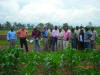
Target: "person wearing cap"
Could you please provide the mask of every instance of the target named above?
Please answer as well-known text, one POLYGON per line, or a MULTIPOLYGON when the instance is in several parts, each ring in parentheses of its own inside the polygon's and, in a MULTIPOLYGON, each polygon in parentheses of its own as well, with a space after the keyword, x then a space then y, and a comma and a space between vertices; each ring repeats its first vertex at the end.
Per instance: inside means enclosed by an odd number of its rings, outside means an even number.
POLYGON ((43 39, 43 43, 44 47, 43 45, 45 51, 48 50, 48 28, 46 27, 45 26, 42 32, 43 39))
POLYGON ((13 27, 12 26, 10 30, 7 34, 7 39, 9 42, 9 46, 11 47, 15 47, 16 45, 17 39, 16 32, 15 32, 13 27))
POLYGON ((84 40, 84 48, 86 49, 90 49, 91 47, 91 41, 90 40, 92 36, 92 33, 89 31, 89 27, 87 26, 85 27, 84 40))
POLYGON ((21 29, 17 31, 17 34, 19 34, 20 40, 20 45, 22 49, 23 47, 24 44, 25 46, 25 48, 28 53, 28 46, 26 38, 27 36, 27 31, 23 25, 21 29))

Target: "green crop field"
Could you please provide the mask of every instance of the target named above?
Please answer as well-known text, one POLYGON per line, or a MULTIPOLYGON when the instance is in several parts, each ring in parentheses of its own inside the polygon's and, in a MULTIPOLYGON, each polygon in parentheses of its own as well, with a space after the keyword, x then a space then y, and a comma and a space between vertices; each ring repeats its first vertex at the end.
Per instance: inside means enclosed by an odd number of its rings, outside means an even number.
POLYGON ((62 50, 55 52, 41 52, 43 53, 36 52, 38 53, 34 52, 24 52, 20 49, 16 47, 17 48, 10 48, 2 50, 0 50, 0 75, 100 75, 100 51, 93 51, 89 50, 87 51, 83 51, 73 50, 68 47, 66 50, 62 50))

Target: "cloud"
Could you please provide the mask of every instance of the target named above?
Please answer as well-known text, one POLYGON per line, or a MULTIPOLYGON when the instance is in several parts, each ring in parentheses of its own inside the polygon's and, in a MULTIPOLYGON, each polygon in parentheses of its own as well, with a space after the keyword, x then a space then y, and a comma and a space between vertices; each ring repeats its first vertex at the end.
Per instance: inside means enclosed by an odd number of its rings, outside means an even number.
POLYGON ((37 23, 42 22, 44 23, 49 22, 59 24, 63 24, 61 23, 67 22, 72 25, 78 25, 82 24, 84 25, 88 24, 89 21, 92 21, 93 23, 94 24, 99 25, 100 14, 99 11, 100 13, 100 8, 97 7, 100 7, 99 3, 100 1, 98 0, 87 0, 89 1, 85 0, 82 1, 78 0, 0 0, 0 10, 1 8, 0 17, 0 22, 5 22, 7 20, 13 22, 18 21, 16 22, 31 23, 37 23))

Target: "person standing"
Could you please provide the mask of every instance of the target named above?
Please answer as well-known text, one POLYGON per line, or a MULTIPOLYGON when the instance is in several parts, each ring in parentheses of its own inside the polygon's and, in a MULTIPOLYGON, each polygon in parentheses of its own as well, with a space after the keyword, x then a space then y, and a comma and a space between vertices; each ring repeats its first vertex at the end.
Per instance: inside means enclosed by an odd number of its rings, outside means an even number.
POLYGON ((97 32, 95 30, 93 26, 91 29, 92 33, 91 42, 91 49, 96 49, 96 40, 98 36, 97 32))
POLYGON ((40 41, 41 33, 39 29, 35 28, 32 32, 32 38, 34 39, 33 43, 34 41, 34 48, 35 52, 37 52, 37 48, 38 48, 40 53, 41 50, 40 45, 40 41))
POLYGON ((66 49, 71 38, 71 32, 68 30, 68 26, 64 26, 64 29, 65 33, 64 31, 63 43, 63 49, 66 49))
POLYGON ((15 47, 16 45, 17 39, 16 32, 15 32, 13 27, 12 26, 10 30, 7 34, 7 39, 9 42, 9 46, 11 47, 15 47))
POLYGON ((28 53, 28 46, 26 38, 27 36, 27 31, 24 26, 21 27, 23 28, 19 30, 18 29, 17 34, 19 34, 20 40, 20 45, 22 49, 23 47, 23 43, 25 46, 25 48, 28 53))
POLYGON ((84 48, 86 49, 90 49, 91 48, 91 44, 90 40, 92 36, 91 32, 89 31, 89 27, 87 25, 85 28, 86 33, 85 31, 84 36, 84 48))
POLYGON ((76 44, 77 39, 76 35, 75 30, 73 27, 71 30, 72 31, 71 35, 72 43, 72 47, 73 49, 77 49, 77 42, 76 44))
POLYGON ((48 31, 47 27, 44 27, 44 30, 42 31, 43 41, 44 47, 43 45, 44 49, 44 50, 48 50, 48 31))
POLYGON ((80 30, 78 26, 76 26, 76 30, 75 31, 77 39, 76 41, 77 49, 81 49, 79 47, 79 38, 80 30))
POLYGON ((62 29, 59 29, 58 39, 57 46, 58 50, 63 50, 63 41, 64 31, 63 33, 62 29))
POLYGON ((52 51, 54 51, 55 50, 55 46, 56 44, 56 51, 57 49, 57 42, 59 30, 58 29, 56 25, 55 28, 52 32, 52 51))
POLYGON ((51 51, 52 47, 52 28, 51 28, 48 33, 48 38, 49 48, 51 51))
POLYGON ((82 28, 80 31, 79 38, 79 42, 80 50, 84 50, 84 30, 82 28))

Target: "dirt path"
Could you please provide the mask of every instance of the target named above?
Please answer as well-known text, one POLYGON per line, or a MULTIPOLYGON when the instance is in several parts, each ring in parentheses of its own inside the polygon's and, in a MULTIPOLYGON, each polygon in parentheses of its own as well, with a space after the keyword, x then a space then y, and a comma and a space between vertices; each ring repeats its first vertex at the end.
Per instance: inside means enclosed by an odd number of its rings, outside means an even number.
MULTIPOLYGON (((34 49, 32 45, 28 46, 29 51, 34 51, 34 49)), ((4 49, 9 47, 8 46, 2 45, 1 47, 0 45, 0 49, 4 49)), ((43 48, 44 47, 41 47, 41 51, 44 51, 43 48)), ((20 45, 17 47, 20 48, 20 45)), ((25 51, 25 46, 24 49, 25 51)))
POLYGON ((100 45, 97 45, 96 48, 98 50, 100 50, 100 45))
MULTIPOLYGON (((30 45, 29 47, 28 45, 29 51, 34 51, 34 49, 32 45, 30 45)), ((2 46, 0 46, 0 49, 4 49, 9 47, 4 45, 2 46)), ((97 45, 96 48, 98 50, 100 50, 100 45, 97 45)), ((41 51, 44 51, 42 45, 41 47, 41 51)), ((20 48, 20 46, 17 47, 20 48)), ((25 48, 24 47, 24 49, 25 49, 25 48)))

